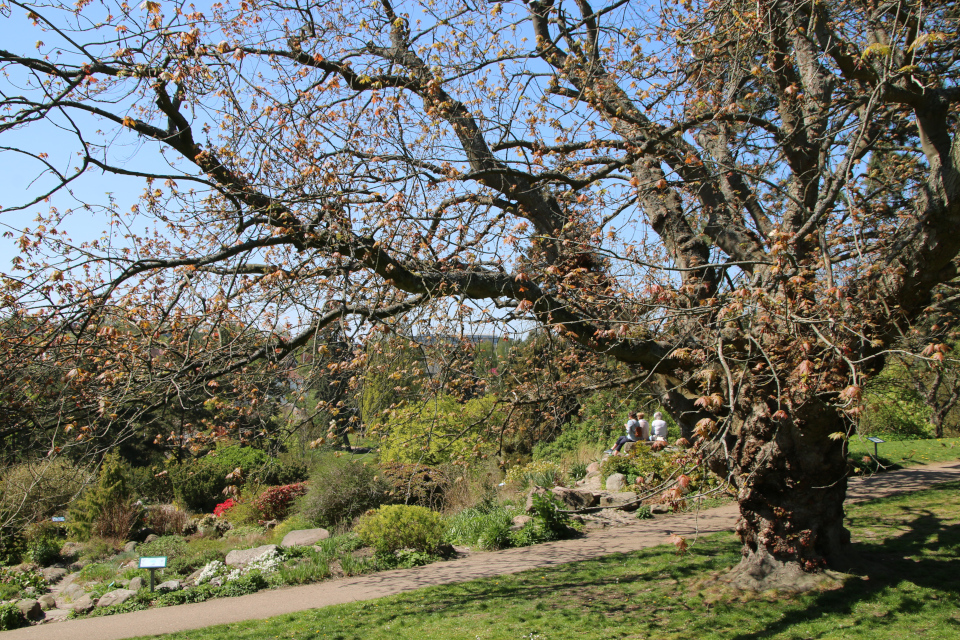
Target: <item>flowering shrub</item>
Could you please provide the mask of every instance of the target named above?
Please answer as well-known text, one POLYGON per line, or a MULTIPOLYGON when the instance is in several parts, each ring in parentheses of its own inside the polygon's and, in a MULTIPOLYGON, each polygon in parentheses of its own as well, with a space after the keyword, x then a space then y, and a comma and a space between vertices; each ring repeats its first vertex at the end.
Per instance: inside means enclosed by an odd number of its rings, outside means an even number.
POLYGON ((246 565, 237 567, 232 569, 219 560, 212 561, 205 566, 196 580, 197 586, 212 581, 218 585, 235 581, 255 571, 260 575, 265 575, 277 571, 283 560, 281 553, 276 550, 270 550, 246 565))
POLYGON ((286 517, 293 500, 306 494, 307 490, 306 483, 301 482, 267 489, 253 503, 263 520, 281 520, 286 517))
POLYGON ((228 498, 227 500, 222 503, 216 505, 213 512, 216 517, 222 517, 223 515, 237 504, 232 498, 228 498))

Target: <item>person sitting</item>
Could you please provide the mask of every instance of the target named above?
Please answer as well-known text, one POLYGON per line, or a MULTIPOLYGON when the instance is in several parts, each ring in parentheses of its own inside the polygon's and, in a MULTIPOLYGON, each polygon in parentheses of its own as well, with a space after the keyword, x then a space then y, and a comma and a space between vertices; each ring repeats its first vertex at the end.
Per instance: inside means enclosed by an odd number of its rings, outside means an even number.
POLYGON ((644 413, 638 412, 638 422, 639 426, 638 431, 638 441, 645 442, 649 441, 651 433, 651 427, 649 422, 643 417, 645 417, 644 413))
POLYGON ((637 419, 637 413, 632 411, 628 415, 628 420, 626 424, 626 436, 620 436, 612 449, 607 451, 613 454, 619 454, 621 447, 628 442, 637 442, 640 438, 640 424, 637 419))
POLYGON ((663 416, 661 412, 655 412, 652 424, 652 433, 649 440, 656 441, 667 441, 667 432, 668 424, 663 420, 663 416))

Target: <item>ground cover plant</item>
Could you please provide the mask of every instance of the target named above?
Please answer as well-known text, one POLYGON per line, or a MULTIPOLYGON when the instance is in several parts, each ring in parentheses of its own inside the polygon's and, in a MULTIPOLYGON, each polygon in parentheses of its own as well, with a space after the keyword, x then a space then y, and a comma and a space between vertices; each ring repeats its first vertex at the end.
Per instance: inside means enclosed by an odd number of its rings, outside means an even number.
POLYGON ((847 506, 848 520, 858 558, 857 574, 830 588, 798 594, 744 592, 718 585, 713 579, 739 560, 739 544, 728 532, 700 538, 681 556, 673 546, 663 546, 576 563, 456 585, 430 588, 377 600, 163 636, 167 640, 208 640, 274 637, 304 639, 356 639, 539 638, 546 640, 562 638, 612 639, 617 638, 779 640, 807 638, 869 639, 907 637, 947 638, 960 636, 960 565, 956 551, 960 542, 960 483, 951 483, 913 494, 847 506))

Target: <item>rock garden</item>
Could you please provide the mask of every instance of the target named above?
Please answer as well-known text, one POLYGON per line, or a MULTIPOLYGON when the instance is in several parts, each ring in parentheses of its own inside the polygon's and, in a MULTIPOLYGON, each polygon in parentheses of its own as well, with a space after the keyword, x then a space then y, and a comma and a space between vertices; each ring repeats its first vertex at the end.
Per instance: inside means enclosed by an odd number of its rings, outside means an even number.
POLYGON ((57 516, 37 521, 4 540, 6 566, 0 570, 0 624, 4 629, 83 616, 95 616, 194 602, 388 569, 417 566, 466 553, 530 545, 579 535, 585 528, 613 526, 686 507, 688 498, 717 494, 722 487, 706 475, 691 469, 683 446, 654 452, 645 447, 587 464, 563 464, 543 459, 514 465, 505 472, 497 466, 426 466, 399 462, 381 463, 370 456, 326 453, 309 470, 303 465, 282 463, 256 449, 225 444, 191 465, 192 474, 176 468, 157 472, 157 483, 169 480, 173 501, 149 503, 147 493, 135 487, 128 467, 115 455, 107 455, 96 476, 87 480, 87 487, 57 516), (153 591, 148 570, 138 566, 140 557, 165 557, 167 566, 156 571, 153 591))

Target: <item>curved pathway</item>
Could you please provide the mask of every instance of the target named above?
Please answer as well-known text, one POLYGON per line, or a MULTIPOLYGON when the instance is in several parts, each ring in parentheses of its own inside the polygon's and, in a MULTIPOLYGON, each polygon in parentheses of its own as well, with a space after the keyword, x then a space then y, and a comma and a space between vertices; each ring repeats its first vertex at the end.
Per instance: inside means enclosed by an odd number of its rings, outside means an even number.
MULTIPOLYGON (((730 530, 734 527, 738 511, 735 503, 701 512, 637 521, 629 526, 590 531, 582 538, 496 552, 474 553, 459 559, 411 569, 397 570, 257 593, 239 597, 212 600, 200 603, 153 609, 111 616, 40 625, 2 633, 2 640, 36 639, 55 640, 117 640, 151 634, 162 634, 273 616, 344 603, 373 599, 430 586, 456 583, 589 559, 614 553, 631 551, 666 543, 670 535, 692 536, 730 530)), ((851 481, 846 499, 852 502, 916 491, 939 483, 960 480, 960 462, 949 462, 906 469, 851 481)))

